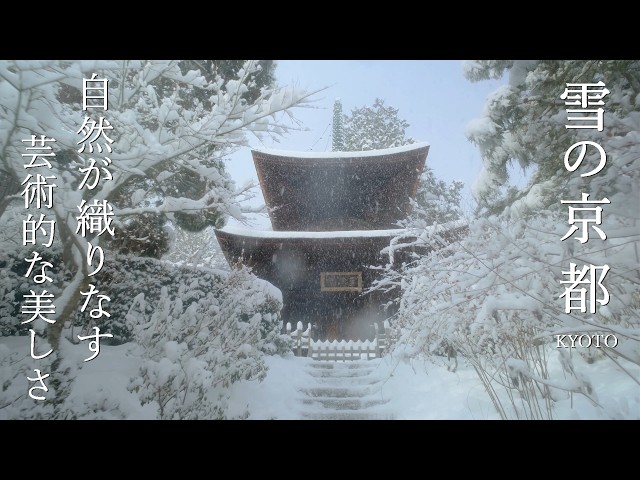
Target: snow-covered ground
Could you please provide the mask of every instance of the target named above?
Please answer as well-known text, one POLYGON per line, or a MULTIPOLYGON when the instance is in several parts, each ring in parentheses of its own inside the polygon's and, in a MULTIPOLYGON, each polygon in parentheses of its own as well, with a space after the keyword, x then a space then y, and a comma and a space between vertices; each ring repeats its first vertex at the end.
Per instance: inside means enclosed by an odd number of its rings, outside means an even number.
MULTIPOLYGON (((377 360, 341 363, 315 361, 291 355, 287 357, 274 356, 265 358, 269 369, 265 381, 241 381, 232 386, 228 414, 232 418, 247 413, 249 419, 368 418, 375 419, 499 419, 498 415, 473 369, 461 362, 455 372, 448 372, 445 361, 400 360, 390 355, 377 360)), ((102 405, 107 411, 96 412, 95 418, 154 419, 157 407, 153 404, 141 406, 137 396, 127 390, 129 379, 139 374, 140 350, 133 344, 117 346, 101 346, 100 356, 84 364, 83 359, 89 356, 86 345, 66 345, 66 356, 80 366, 69 400, 81 411, 86 411, 86 405, 102 405), (113 414, 108 413, 110 406, 117 407, 113 414)), ((590 365, 580 364, 587 369, 600 407, 578 395, 558 401, 555 406, 555 419, 640 419, 640 386, 619 370, 613 370, 609 361, 598 361, 590 365)), ((0 345, 20 354, 29 355, 29 337, 0 337, 0 345)), ((624 365, 636 378, 640 378, 640 366, 624 365)), ((5 409, 0 409, 0 419, 7 418, 5 409)))
MULTIPOLYGON (((448 371, 444 361, 434 363, 430 361, 400 360, 389 356, 370 361, 379 381, 375 394, 386 401, 383 411, 389 414, 384 418, 403 419, 500 419, 472 367, 461 363, 455 372, 448 371)), ((237 414, 243 409, 249 410, 251 419, 300 419, 300 389, 309 388, 317 384, 316 379, 310 376, 306 367, 315 362, 305 358, 289 357, 290 358, 270 357, 268 363, 270 370, 264 383, 243 382, 233 387, 233 406, 237 414)), ((640 419, 640 386, 621 371, 611 369, 609 362, 601 361, 589 366, 589 374, 601 409, 583 396, 576 395, 556 403, 554 419, 640 419)), ((636 378, 640 378, 640 368, 629 365, 624 365, 636 378)))
MULTIPOLYGON (((498 418, 489 400, 471 369, 464 369, 455 373, 447 372, 446 367, 420 362, 397 361, 389 356, 381 359, 368 361, 376 379, 375 390, 369 393, 369 397, 378 397, 387 403, 381 406, 385 418, 402 419, 484 419, 498 418)), ((301 419, 301 389, 307 389, 318 385, 318 380, 309 374, 309 366, 320 362, 292 356, 288 358, 270 357, 268 363, 270 369, 266 379, 260 384, 253 382, 244 382, 234 386, 232 398, 235 409, 248 408, 251 419, 301 419)))

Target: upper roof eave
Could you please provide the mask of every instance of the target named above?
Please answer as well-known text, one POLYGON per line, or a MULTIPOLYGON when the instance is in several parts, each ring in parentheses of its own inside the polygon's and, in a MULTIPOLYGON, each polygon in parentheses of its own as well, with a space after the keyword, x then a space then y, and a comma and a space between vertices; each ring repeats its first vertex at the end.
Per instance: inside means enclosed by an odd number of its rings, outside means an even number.
POLYGON ((261 156, 274 157, 285 159, 304 159, 321 161, 322 160, 348 160, 376 157, 382 158, 387 157, 401 157, 406 153, 423 150, 428 151, 430 145, 426 142, 420 142, 403 146, 384 149, 360 151, 340 152, 291 151, 286 150, 266 149, 255 148, 251 151, 261 156))

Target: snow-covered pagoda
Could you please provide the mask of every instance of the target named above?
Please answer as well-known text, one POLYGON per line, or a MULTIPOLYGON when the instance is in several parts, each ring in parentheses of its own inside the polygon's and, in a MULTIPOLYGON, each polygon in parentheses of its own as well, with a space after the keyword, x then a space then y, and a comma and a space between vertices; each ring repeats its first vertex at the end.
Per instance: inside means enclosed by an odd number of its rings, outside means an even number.
POLYGON ((369 266, 386 264, 381 252, 399 232, 397 222, 407 216, 411 208, 410 199, 415 197, 419 179, 424 167, 429 147, 425 142, 390 149, 356 152, 292 152, 272 150, 253 150, 252 155, 272 225, 273 231, 260 231, 228 226, 215 232, 228 263, 233 266, 240 262, 251 267, 256 275, 272 283, 282 291, 284 305, 282 315, 284 322, 312 324, 315 330, 314 337, 321 339, 367 339, 374 335, 373 322, 382 320, 390 314, 381 306, 389 300, 380 292, 362 295, 380 273, 369 266))

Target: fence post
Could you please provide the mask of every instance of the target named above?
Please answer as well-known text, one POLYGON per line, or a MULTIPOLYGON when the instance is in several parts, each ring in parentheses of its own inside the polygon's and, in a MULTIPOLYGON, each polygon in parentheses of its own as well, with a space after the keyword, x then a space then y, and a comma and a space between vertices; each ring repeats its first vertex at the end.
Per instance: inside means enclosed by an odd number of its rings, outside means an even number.
POLYGON ((386 319, 383 323, 384 344, 383 347, 385 351, 388 351, 391 340, 390 337, 393 332, 391 328, 390 322, 386 319))
POLYGON ((298 321, 296 327, 296 333, 298 342, 297 345, 297 356, 301 356, 302 347, 302 343, 303 325, 301 321, 298 321))
POLYGON ((381 356, 380 340, 379 327, 377 322, 374 322, 375 335, 376 349, 376 354, 377 358, 380 358, 381 356))

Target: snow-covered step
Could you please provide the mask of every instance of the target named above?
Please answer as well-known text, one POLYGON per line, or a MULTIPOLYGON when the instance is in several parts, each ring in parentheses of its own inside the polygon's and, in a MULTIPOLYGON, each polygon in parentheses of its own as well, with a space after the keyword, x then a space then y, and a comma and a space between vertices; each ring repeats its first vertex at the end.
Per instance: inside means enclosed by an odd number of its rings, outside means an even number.
POLYGON ((303 413, 301 417, 311 420, 382 420, 393 419, 393 415, 388 412, 374 412, 368 413, 356 410, 354 411, 326 412, 317 412, 303 413))
POLYGON ((315 387, 302 389, 301 392, 310 397, 336 397, 341 398, 356 397, 360 398, 369 395, 375 391, 370 388, 365 387, 357 388, 353 388, 352 386, 332 387, 328 387, 315 387))
POLYGON ((320 376, 315 378, 316 382, 318 386, 331 388, 332 387, 358 387, 373 386, 381 382, 383 379, 378 377, 368 376, 340 377, 324 377, 320 376))
POLYGON ((302 418, 309 419, 331 420, 352 419, 385 419, 393 417, 386 409, 385 405, 389 400, 381 395, 380 384, 384 380, 378 369, 378 361, 335 362, 314 362, 307 365, 306 371, 313 383, 298 391, 304 395, 300 400, 300 414, 302 418))
POLYGON ((308 372, 311 376, 316 377, 325 378, 329 377, 334 378, 342 378, 363 377, 367 376, 376 371, 375 368, 364 369, 366 368, 360 368, 358 369, 310 369, 308 372))
POLYGON ((359 410, 383 404, 388 402, 388 400, 355 398, 333 397, 325 397, 321 398, 306 398, 302 400, 302 403, 306 405, 320 405, 324 408, 330 410, 359 410))

